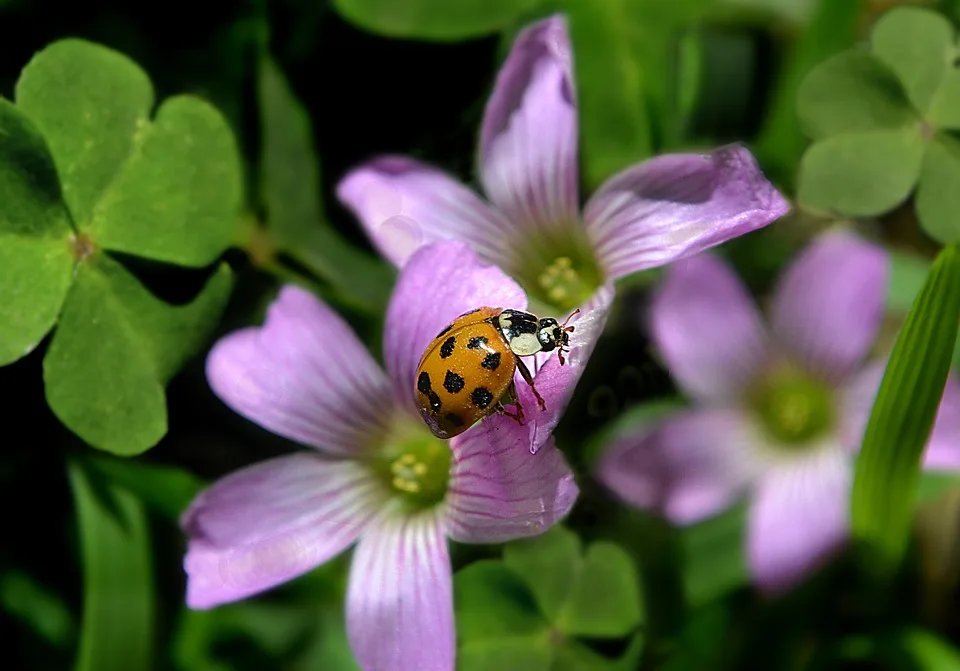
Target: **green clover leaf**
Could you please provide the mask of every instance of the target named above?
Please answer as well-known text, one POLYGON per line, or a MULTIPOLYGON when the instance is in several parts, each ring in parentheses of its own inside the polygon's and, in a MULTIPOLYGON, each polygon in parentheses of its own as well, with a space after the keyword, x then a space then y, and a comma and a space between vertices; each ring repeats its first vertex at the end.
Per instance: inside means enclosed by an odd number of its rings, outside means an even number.
POLYGON ((68 242, 72 233, 68 213, 63 204, 57 175, 43 139, 30 121, 15 106, 0 98, 0 309, 5 317, 0 322, 0 366, 11 363, 32 351, 54 324, 71 281, 73 262, 68 242))
POLYGON ((943 244, 960 241, 960 221, 954 216, 960 180, 956 141, 949 132, 960 128, 960 71, 956 64, 958 53, 956 32, 946 18, 932 11, 914 7, 897 7, 882 15, 873 28, 869 49, 853 49, 828 59, 812 70, 798 90, 797 110, 807 133, 816 140, 806 151, 800 166, 798 199, 807 208, 844 216, 877 216, 905 202, 916 189, 916 210, 922 229, 943 244))
POLYGON ((622 549, 611 543, 599 541, 592 544, 582 553, 579 540, 574 533, 559 525, 537 537, 508 544, 504 551, 504 563, 527 582, 542 611, 552 625, 565 635, 601 638, 619 638, 627 635, 638 626, 642 618, 639 586, 635 567, 622 549))
POLYGON ((30 61, 16 85, 16 105, 0 99, 0 297, 0 366, 16 360, 31 351, 59 321, 44 361, 45 394, 53 411, 68 427, 93 446, 127 456, 151 448, 167 432, 164 387, 217 322, 232 285, 229 268, 222 264, 190 304, 173 306, 155 297, 108 252, 120 252, 162 262, 197 267, 212 265, 237 236, 241 195, 239 159, 231 132, 220 114, 207 103, 186 95, 165 100, 151 121, 153 93, 149 79, 136 64, 115 51, 76 38, 53 42, 30 61))
MULTIPOLYGON (((638 633, 634 635, 626 652, 618 659, 610 659, 600 655, 559 629, 542 610, 531 584, 505 561, 482 560, 473 563, 457 573, 454 579, 454 601, 456 609, 458 644, 458 668, 467 671, 494 669, 525 671, 564 671, 568 670, 601 671, 625 671, 636 668, 642 649, 642 639, 638 633)), ((560 536, 569 537, 571 532, 561 531, 543 545, 542 550, 569 543, 555 540, 560 536)), ((529 560, 531 547, 521 552, 529 560)), ((607 598, 610 594, 598 594, 597 598, 607 598)))

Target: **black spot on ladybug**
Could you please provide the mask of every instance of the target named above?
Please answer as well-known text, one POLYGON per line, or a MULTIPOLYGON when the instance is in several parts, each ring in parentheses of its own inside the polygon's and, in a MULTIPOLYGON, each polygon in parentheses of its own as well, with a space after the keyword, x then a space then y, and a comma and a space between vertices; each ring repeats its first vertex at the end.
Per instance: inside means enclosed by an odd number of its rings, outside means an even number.
POLYGON ((452 371, 448 370, 446 373, 445 379, 442 386, 451 394, 455 394, 463 390, 465 383, 464 378, 452 371))
POLYGON ((451 324, 449 324, 437 334, 436 338, 438 339, 450 331, 453 326, 452 322, 451 324))
POLYGON ((456 341, 455 336, 451 336, 445 340, 440 349, 440 354, 441 358, 445 359, 452 355, 455 347, 456 341))
POLYGON ((488 353, 480 365, 485 369, 492 371, 496 370, 500 366, 501 360, 501 354, 498 352, 488 353))
POLYGON ((464 421, 458 414, 452 413, 448 413, 444 416, 444 420, 454 427, 460 427, 464 425, 464 421))
POLYGON ((437 394, 431 390, 428 394, 429 399, 431 407, 435 412, 440 410, 442 406, 441 400, 437 394))
POLYGON ((482 346, 487 344, 488 340, 485 336, 476 336, 471 338, 470 339, 467 345, 468 349, 477 349, 482 346))
POLYGON ((471 399, 474 405, 482 409, 484 409, 489 406, 493 399, 492 393, 487 389, 483 387, 476 387, 471 394, 471 399))
POLYGON ((424 372, 421 372, 418 378, 417 385, 417 390, 424 394, 428 394, 432 391, 432 387, 430 378, 428 373, 424 372))

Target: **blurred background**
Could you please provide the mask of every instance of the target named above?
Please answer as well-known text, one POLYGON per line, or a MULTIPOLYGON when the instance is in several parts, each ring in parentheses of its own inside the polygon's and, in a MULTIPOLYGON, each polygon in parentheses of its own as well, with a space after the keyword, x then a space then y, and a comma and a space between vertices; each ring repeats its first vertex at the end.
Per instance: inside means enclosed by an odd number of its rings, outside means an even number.
MULTIPOLYGON (((137 3, 120 0, 0 0, 0 96, 12 99, 20 72, 38 50, 61 38, 78 37, 114 48, 139 64, 152 80, 158 100, 181 92, 201 96, 224 113, 243 157, 245 214, 226 260, 234 271, 234 287, 219 322, 167 387, 168 432, 152 450, 129 460, 93 450, 60 422, 45 403, 42 364, 48 342, 0 371, 3 434, 0 461, 0 627, 7 642, 3 669, 132 670, 129 659, 147 660, 137 668, 190 670, 307 669, 338 671, 357 668, 345 640, 343 614, 346 556, 261 597, 207 612, 190 612, 184 607, 183 538, 176 519, 202 485, 236 468, 295 448, 228 410, 211 392, 202 373, 204 356, 219 335, 259 321, 282 281, 301 279, 342 312, 379 357, 382 308, 393 276, 333 192, 344 171, 380 153, 416 156, 473 184, 477 131, 492 83, 515 32, 528 22, 561 10, 571 18, 584 137, 594 149, 582 171, 587 194, 615 169, 662 152, 704 149, 735 140, 748 143, 768 177, 793 201, 800 159, 810 142, 796 114, 797 88, 819 62, 866 39, 875 19, 897 3, 930 7, 954 23, 960 19, 960 3, 880 0, 534 0, 489 3, 485 12, 458 10, 458 0, 227 0, 137 3), (370 286, 354 293, 320 255, 277 249, 264 230, 269 210, 264 171, 312 164, 319 170, 298 173, 317 204, 319 238, 369 264, 370 286), (291 119, 307 119, 306 131, 285 144, 268 142, 291 119), (119 592, 125 595, 84 615, 85 604, 119 592), (127 522, 119 527, 109 514, 119 506, 127 522), (83 462, 83 485, 72 470, 83 462), (416 22, 435 11, 441 20, 416 22), (611 117, 592 113, 609 105, 611 117)), ((613 538, 633 559, 643 597, 643 623, 630 638, 584 642, 615 669, 960 669, 960 623, 957 606, 959 492, 949 485, 937 488, 920 509, 909 560, 891 588, 878 595, 842 558, 783 599, 761 600, 750 586, 742 550, 743 509, 684 531, 615 503, 588 475, 581 475, 582 496, 567 524, 585 541, 613 538)), ((624 282, 617 306, 557 434, 559 444, 578 473, 586 474, 605 430, 651 410, 651 403, 677 394, 667 374, 652 355, 639 319, 657 274, 650 271, 624 282)), ((890 248, 895 266, 889 305, 892 338, 940 245, 923 232, 909 203, 847 224, 890 248)), ((838 222, 798 206, 785 220, 721 248, 751 288, 761 297, 793 254, 820 231, 838 222)), ((122 261, 154 294, 176 305, 191 300, 215 268, 186 269, 124 257, 122 261)), ((455 568, 499 554, 499 548, 455 547, 455 568)))

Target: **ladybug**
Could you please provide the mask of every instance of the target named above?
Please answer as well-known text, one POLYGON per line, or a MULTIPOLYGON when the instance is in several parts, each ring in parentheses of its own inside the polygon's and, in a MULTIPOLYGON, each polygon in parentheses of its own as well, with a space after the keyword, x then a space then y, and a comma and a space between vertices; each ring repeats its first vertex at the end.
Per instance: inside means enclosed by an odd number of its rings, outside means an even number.
POLYGON ((415 393, 420 414, 434 435, 442 439, 449 439, 462 433, 477 421, 493 412, 510 416, 523 424, 523 412, 514 383, 515 372, 519 369, 523 379, 531 388, 541 409, 545 409, 545 403, 535 388, 532 375, 520 357, 556 350, 561 364, 565 363, 564 352, 569 350, 569 334, 575 327, 565 325, 579 310, 574 311, 562 325, 552 318, 540 318, 526 311, 489 307, 481 307, 461 315, 442 330, 425 350, 418 367, 415 393), (516 413, 507 412, 502 401, 508 393, 517 407, 516 413))

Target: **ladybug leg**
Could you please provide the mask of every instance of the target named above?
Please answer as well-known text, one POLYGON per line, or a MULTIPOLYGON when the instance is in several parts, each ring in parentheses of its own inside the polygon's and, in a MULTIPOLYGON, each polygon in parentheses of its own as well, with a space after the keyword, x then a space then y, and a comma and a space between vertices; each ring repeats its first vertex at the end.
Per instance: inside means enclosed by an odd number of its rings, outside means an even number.
POLYGON ((517 356, 516 360, 518 368, 524 380, 530 387, 537 401, 539 406, 542 411, 546 410, 545 402, 536 389, 534 385, 533 377, 529 370, 521 359, 517 356))
POLYGON ((507 410, 501 401, 498 401, 495 407, 495 412, 499 415, 505 415, 514 419, 521 425, 523 425, 524 415, 522 407, 516 399, 516 388, 511 384, 511 386, 507 391, 513 395, 517 410, 515 414, 507 410))

